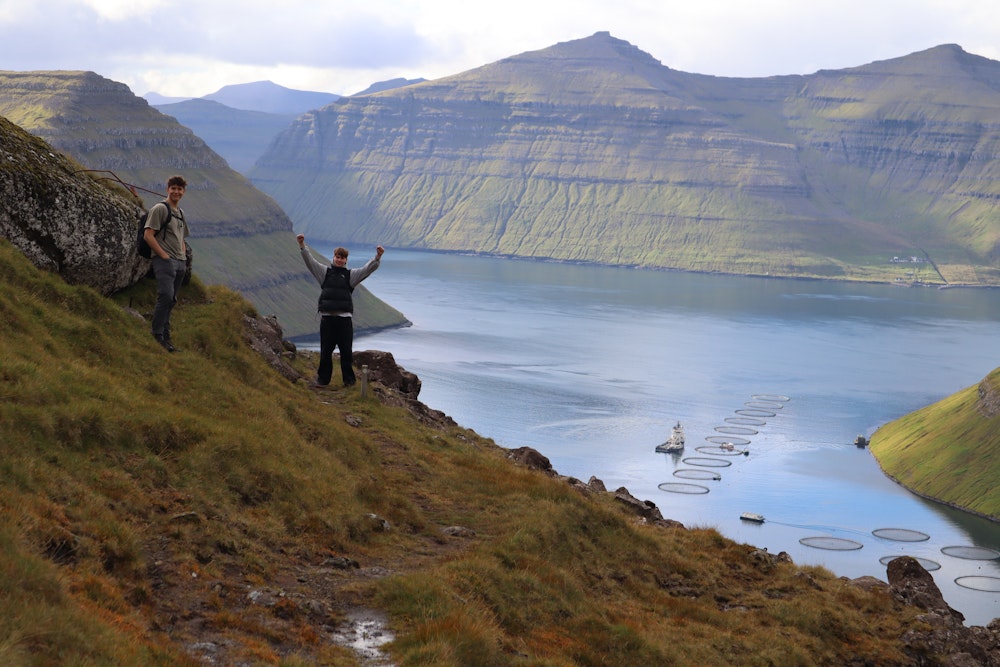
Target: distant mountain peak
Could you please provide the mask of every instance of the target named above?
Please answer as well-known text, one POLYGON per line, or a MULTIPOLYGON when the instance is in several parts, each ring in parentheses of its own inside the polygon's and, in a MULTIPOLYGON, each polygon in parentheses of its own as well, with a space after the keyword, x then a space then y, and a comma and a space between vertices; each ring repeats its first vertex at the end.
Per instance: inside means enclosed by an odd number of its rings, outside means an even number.
POLYGON ((281 114, 298 114, 322 107, 339 99, 340 95, 322 92, 296 90, 284 87, 269 81, 259 81, 249 83, 228 85, 211 94, 204 96, 202 99, 218 102, 235 109, 281 114))
POLYGON ((588 37, 558 43, 543 49, 525 52, 461 73, 422 84, 419 88, 424 92, 456 99, 467 98, 485 100, 489 99, 530 103, 613 104, 634 104, 638 106, 674 106, 664 99, 676 84, 670 80, 678 74, 665 66, 657 59, 628 42, 614 37, 608 31, 600 31, 588 37))

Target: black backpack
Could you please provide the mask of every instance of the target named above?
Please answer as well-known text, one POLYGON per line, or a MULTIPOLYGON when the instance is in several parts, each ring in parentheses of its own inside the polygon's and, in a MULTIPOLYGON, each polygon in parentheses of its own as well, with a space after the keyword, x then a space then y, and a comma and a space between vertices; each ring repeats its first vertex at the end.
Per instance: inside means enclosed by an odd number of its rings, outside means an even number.
MULTIPOLYGON (((148 211, 144 211, 139 218, 139 225, 136 243, 137 251, 140 256, 148 259, 152 259, 152 249, 146 241, 144 237, 145 227, 149 213, 148 211)), ((168 215, 161 228, 154 233, 159 234, 165 232, 169 223, 173 216, 172 210, 166 200, 164 200, 155 205, 163 204, 168 211, 168 215)))

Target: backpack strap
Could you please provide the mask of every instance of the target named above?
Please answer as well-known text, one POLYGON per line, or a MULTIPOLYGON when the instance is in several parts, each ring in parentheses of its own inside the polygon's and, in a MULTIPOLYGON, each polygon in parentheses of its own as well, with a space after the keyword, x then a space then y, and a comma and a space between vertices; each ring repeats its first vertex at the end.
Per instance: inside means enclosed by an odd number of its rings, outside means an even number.
MULTIPOLYGON (((167 200, 163 200, 156 205, 162 204, 166 209, 168 213, 166 220, 162 224, 160 228, 156 233, 165 232, 173 216, 172 210, 167 200)), ((184 216, 181 216, 182 221, 184 216)))

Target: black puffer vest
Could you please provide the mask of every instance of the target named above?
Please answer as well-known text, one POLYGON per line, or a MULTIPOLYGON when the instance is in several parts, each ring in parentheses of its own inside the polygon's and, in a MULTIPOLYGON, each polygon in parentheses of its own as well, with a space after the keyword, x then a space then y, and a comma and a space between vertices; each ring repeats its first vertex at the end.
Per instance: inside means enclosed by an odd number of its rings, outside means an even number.
POLYGON ((318 308, 319 312, 326 313, 353 312, 352 288, 350 284, 350 270, 345 267, 332 266, 327 269, 319 299, 318 308))

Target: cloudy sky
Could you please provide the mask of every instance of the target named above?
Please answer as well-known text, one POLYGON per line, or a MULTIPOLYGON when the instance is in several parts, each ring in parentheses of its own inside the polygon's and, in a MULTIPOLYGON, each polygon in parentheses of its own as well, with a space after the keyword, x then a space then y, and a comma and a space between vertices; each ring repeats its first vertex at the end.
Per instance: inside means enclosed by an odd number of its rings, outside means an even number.
POLYGON ((398 77, 434 79, 470 69, 513 55, 604 31, 633 44, 673 69, 712 75, 754 77, 850 67, 907 54, 945 43, 957 43, 969 52, 1000 61, 1000 3, 995 0, 846 0, 819 3, 800 0, 401 0, 0 0, 0 70, 89 70, 126 84, 139 96, 154 91, 167 96, 196 97, 214 92, 224 85, 266 80, 291 88, 352 95, 374 82, 398 77))

